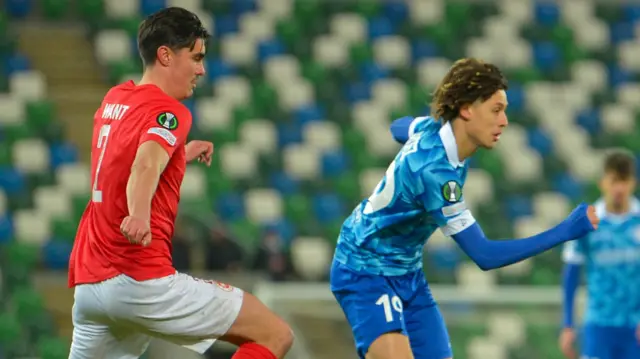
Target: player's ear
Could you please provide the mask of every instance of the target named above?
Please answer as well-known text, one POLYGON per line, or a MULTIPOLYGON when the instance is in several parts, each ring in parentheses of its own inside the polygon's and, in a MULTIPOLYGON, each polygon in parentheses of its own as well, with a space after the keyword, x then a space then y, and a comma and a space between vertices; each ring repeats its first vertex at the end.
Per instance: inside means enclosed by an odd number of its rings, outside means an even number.
POLYGON ((467 104, 460 107, 459 113, 460 117, 464 120, 467 121, 471 118, 473 110, 472 111, 472 106, 469 104, 467 104))
POLYGON ((166 46, 159 46, 157 50, 157 58, 159 63, 163 66, 169 66, 171 62, 171 57, 172 53, 170 49, 166 46))

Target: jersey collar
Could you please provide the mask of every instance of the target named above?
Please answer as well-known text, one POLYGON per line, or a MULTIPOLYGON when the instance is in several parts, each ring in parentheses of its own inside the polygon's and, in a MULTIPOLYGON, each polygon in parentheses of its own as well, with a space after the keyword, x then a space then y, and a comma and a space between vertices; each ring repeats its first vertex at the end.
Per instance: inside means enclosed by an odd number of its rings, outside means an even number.
POLYGON ((457 146, 450 120, 442 125, 439 131, 439 135, 444 146, 447 157, 451 165, 455 168, 464 166, 464 161, 460 161, 459 159, 457 146))
POLYGON ((640 214, 640 202, 637 198, 633 197, 631 200, 629 211, 626 213, 620 214, 616 214, 608 213, 606 209, 606 205, 603 199, 599 199, 594 205, 596 211, 596 215, 600 218, 605 218, 615 220, 620 220, 625 219, 628 215, 640 214))

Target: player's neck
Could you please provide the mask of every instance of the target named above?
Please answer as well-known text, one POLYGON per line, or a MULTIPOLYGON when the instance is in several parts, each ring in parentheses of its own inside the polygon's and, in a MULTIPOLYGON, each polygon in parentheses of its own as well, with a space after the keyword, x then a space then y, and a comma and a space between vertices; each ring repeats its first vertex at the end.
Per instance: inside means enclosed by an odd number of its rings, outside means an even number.
POLYGON ((464 121, 460 119, 457 119, 453 121, 452 120, 451 124, 456 143, 458 154, 459 160, 463 161, 475 153, 478 147, 472 140, 468 135, 464 127, 465 125, 464 121))
POLYGON ((169 80, 167 76, 164 76, 157 70, 152 67, 148 67, 150 68, 145 69, 144 73, 141 79, 138 83, 138 85, 145 85, 150 84, 154 85, 159 88, 165 93, 171 97, 176 98, 171 90, 172 87, 169 80))
POLYGON ((626 203, 621 203, 620 205, 616 205, 609 203, 606 204, 606 209, 607 213, 618 215, 625 214, 629 212, 631 207, 629 202, 624 202, 626 203))

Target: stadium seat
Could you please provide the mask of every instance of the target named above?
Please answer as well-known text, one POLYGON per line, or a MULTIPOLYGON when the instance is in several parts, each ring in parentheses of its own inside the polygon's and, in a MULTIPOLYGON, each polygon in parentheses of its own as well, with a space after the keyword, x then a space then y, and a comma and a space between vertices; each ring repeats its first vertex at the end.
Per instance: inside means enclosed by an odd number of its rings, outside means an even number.
POLYGON ((505 346, 499 343, 492 339, 484 338, 473 338, 468 345, 467 350, 467 354, 469 359, 479 359, 489 357, 499 359, 508 359, 508 353, 505 346))
POLYGON ((46 242, 50 238, 51 232, 51 224, 48 217, 34 210, 24 210, 13 214, 13 219, 16 237, 20 240, 29 243, 41 244, 46 242))
POLYGON ((245 193, 245 207, 247 211, 247 218, 256 223, 265 224, 274 223, 283 218, 284 207, 282 198, 278 192, 270 189, 255 189, 245 193))
POLYGON ((97 35, 95 40, 96 54, 98 60, 101 64, 106 65, 110 63, 132 58, 132 48, 129 36, 124 30, 104 30, 97 35))
POLYGON ((332 254, 332 250, 328 242, 321 238, 309 237, 298 237, 293 242, 291 246, 291 253, 294 266, 303 278, 309 280, 318 280, 323 279, 327 275, 329 260, 332 254))
POLYGON ((40 187, 35 189, 34 198, 34 208, 40 213, 51 218, 63 218, 72 216, 73 212, 72 202, 68 194, 54 186, 50 186, 48 187, 40 187))

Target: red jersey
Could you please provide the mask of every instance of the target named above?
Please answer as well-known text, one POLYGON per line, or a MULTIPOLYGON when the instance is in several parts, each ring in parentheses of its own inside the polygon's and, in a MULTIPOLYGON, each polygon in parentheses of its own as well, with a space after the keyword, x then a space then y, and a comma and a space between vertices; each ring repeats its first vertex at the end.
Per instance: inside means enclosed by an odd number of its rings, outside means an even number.
POLYGON ((170 97, 154 85, 136 85, 130 81, 114 87, 108 92, 94 117, 91 165, 92 175, 92 198, 85 210, 80 221, 69 263, 69 286, 103 281, 121 274, 129 276, 139 281, 162 277, 175 273, 172 263, 171 253, 172 247, 171 241, 178 209, 180 189, 186 168, 185 142, 192 124, 192 118, 188 109, 178 101, 170 97), (168 152, 170 159, 161 176, 151 204, 152 208, 150 222, 152 241, 147 247, 131 244, 120 231, 121 222, 128 214, 126 190, 132 165, 139 146, 146 141, 155 141, 168 152))

